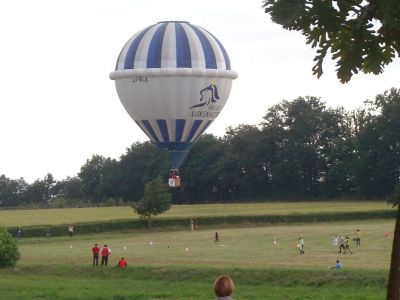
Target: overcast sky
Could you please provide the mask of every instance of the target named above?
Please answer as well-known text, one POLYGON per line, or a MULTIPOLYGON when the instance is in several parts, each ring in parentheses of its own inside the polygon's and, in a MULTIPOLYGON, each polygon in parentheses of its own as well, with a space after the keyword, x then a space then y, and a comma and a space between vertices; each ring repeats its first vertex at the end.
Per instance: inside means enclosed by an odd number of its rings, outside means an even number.
POLYGON ((239 73, 239 77, 234 81, 230 97, 223 111, 206 132, 222 136, 228 126, 236 126, 240 124, 259 124, 268 107, 284 99, 289 100, 308 95, 321 97, 330 107, 343 106, 348 109, 360 107, 365 99, 370 99, 392 87, 399 87, 400 71, 399 59, 387 68, 383 75, 357 75, 346 85, 339 84, 335 74, 334 62, 326 61, 323 78, 318 79, 311 73, 314 51, 308 46, 300 33, 286 31, 271 22, 261 7, 261 0, 238 1, 226 0, 204 0, 200 1, 178 0, 125 0, 15 0, 0 2, 1 45, 0 50, 0 122, 1 134, 0 157, 0 173, 12 178, 24 177, 28 182, 44 177, 50 171, 57 180, 76 175, 86 160, 94 154, 119 158, 133 142, 148 140, 125 111, 118 98, 113 81, 109 79, 109 72, 113 71, 118 54, 128 39, 138 31, 157 22, 167 20, 178 20, 187 21, 205 28, 212 33, 222 42, 230 57, 233 69, 239 73))

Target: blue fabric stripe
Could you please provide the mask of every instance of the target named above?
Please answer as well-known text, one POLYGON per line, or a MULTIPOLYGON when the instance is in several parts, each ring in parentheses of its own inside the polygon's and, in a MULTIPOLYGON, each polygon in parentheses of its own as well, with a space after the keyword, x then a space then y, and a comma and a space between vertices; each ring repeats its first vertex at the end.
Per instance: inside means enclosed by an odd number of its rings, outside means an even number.
POLYGON ((203 128, 198 134, 196 137, 196 139, 204 132, 213 121, 214 120, 209 120, 205 126, 203 128))
POLYGON ((146 135, 147 135, 147 133, 145 129, 140 122, 136 121, 135 122, 146 135))
POLYGON ((124 69, 133 69, 134 67, 134 62, 136 54, 139 44, 141 41, 143 37, 153 25, 145 29, 134 39, 130 45, 126 55, 124 65, 124 69))
POLYGON ((209 41, 205 35, 197 28, 194 26, 190 24, 188 24, 195 32, 197 35, 201 43, 203 50, 205 59, 206 67, 206 68, 211 69, 217 69, 216 59, 214 51, 209 41))
POLYGON ((190 142, 193 137, 198 129, 202 122, 202 120, 195 120, 191 129, 189 135, 186 140, 187 143, 190 142))
POLYGON ((158 119, 157 122, 159 128, 164 141, 164 142, 168 142, 170 141, 168 131, 166 120, 162 119, 158 119))
POLYGON ((231 66, 229 57, 225 49, 220 41, 212 34, 208 31, 203 28, 202 29, 204 30, 212 36, 219 46, 223 54, 225 61, 226 68, 227 70, 231 70, 231 66))
POLYGON ((183 27, 180 23, 175 23, 176 46, 176 50, 177 68, 190 68, 192 67, 191 60, 191 55, 189 43, 186 32, 185 31, 183 27))
POLYGON ((155 142, 160 142, 159 139, 155 133, 155 132, 152 127, 148 120, 143 120, 141 121, 143 125, 144 125, 151 137, 155 142))
POLYGON ((161 61, 162 47, 164 35, 168 23, 163 23, 154 33, 149 46, 147 57, 147 68, 160 68, 161 66, 161 61))
POLYGON ((125 44, 118 56, 115 68, 115 70, 118 70, 118 65, 122 54, 124 50, 127 46, 129 42, 129 39, 125 44))
POLYGON ((176 142, 180 142, 181 141, 185 126, 186 120, 182 119, 177 119, 176 122, 175 139, 176 142))

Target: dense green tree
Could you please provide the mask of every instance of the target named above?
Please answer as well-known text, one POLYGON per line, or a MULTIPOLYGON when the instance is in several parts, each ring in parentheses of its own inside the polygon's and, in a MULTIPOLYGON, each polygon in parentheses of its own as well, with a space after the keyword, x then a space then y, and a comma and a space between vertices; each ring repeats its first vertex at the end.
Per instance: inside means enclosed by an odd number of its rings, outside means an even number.
POLYGON ((283 196, 291 198, 318 197, 327 183, 329 173, 331 169, 330 157, 334 150, 335 141, 340 141, 346 138, 345 122, 342 109, 327 109, 325 104, 317 97, 300 97, 292 101, 284 101, 270 108, 264 117, 263 130, 268 142, 269 156, 265 158, 270 176, 270 181, 274 189, 284 191, 283 196))
POLYGON ((152 222, 152 216, 158 215, 163 213, 170 209, 171 203, 171 195, 166 184, 160 176, 155 179, 146 183, 143 197, 138 203, 134 204, 133 208, 137 214, 139 214, 142 218, 146 218, 148 220, 149 228, 151 228, 152 222))
POLYGON ((78 175, 81 182, 82 192, 89 201, 96 202, 100 202, 110 197, 114 197, 118 194, 118 190, 117 190, 119 182, 118 180, 120 175, 119 170, 119 164, 116 160, 98 155, 93 155, 92 158, 87 160, 85 164, 81 168, 81 170, 78 175))
POLYGON ((100 155, 93 155, 91 159, 87 159, 86 163, 82 166, 80 171, 78 175, 81 181, 82 185, 82 191, 86 198, 90 201, 96 202, 100 202, 103 198, 101 194, 100 185, 102 174, 102 169, 104 165, 106 158, 100 155))
POLYGON ((68 199, 81 199, 83 198, 82 187, 81 181, 79 177, 67 177, 66 179, 56 182, 53 189, 56 196, 61 197, 68 199))
POLYGON ((27 186, 23 194, 23 201, 28 203, 44 205, 47 205, 49 201, 54 197, 53 189, 55 184, 56 183, 52 174, 48 173, 43 179, 37 179, 31 184, 27 186))
POLYGON ((220 167, 219 162, 221 157, 224 153, 224 146, 221 140, 210 134, 207 134, 200 137, 191 150, 183 167, 181 170, 182 183, 184 187, 184 191, 185 199, 189 199, 191 203, 213 201, 217 201, 220 197, 220 171, 220 167))
POLYGON ((23 199, 23 194, 27 186, 27 184, 23 178, 17 180, 11 179, 4 175, 0 175, 0 207, 18 206, 22 203, 23 199))
POLYGON ((228 189, 229 200, 254 199, 263 192, 266 184, 265 179, 263 152, 264 153, 262 140, 263 138, 261 130, 257 126, 247 125, 240 125, 235 128, 229 127, 226 132, 224 139, 226 146, 226 150, 221 160, 221 183, 225 190, 228 189))
POLYGON ((118 187, 119 191, 119 196, 126 201, 139 201, 143 196, 145 183, 161 175, 167 181, 170 164, 168 153, 158 149, 155 145, 148 142, 141 143, 136 142, 129 148, 125 154, 120 157, 120 179, 118 187))
POLYGON ((20 257, 20 254, 18 250, 16 241, 12 236, 5 228, 1 227, 0 228, 0 269, 3 268, 13 268, 20 257))

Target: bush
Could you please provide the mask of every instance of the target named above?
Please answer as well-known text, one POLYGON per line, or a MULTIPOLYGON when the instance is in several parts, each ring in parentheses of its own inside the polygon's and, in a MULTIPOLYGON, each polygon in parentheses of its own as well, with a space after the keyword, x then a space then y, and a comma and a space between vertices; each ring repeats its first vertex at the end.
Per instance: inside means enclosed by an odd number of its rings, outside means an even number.
POLYGON ((13 268, 16 264, 17 260, 20 258, 20 254, 18 250, 16 241, 8 231, 4 228, 0 227, 0 268, 13 268))

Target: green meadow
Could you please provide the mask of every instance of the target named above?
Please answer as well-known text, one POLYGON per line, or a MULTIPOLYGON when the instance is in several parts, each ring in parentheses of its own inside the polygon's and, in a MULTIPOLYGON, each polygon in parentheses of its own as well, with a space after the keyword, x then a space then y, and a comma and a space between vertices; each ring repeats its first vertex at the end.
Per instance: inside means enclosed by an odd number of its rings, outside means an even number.
MULTIPOLYGON (((323 202, 315 202, 306 201, 302 202, 272 203, 227 204, 189 205, 175 205, 166 213, 155 218, 180 218, 212 216, 228 216, 259 215, 275 215, 298 214, 333 212, 355 212, 385 210, 394 210, 391 206, 383 201, 365 201, 343 202, 339 201, 323 202)), ((76 223, 109 221, 114 220, 140 218, 134 212, 131 207, 95 207, 93 208, 76 208, 54 209, 11 210, 0 210, 0 225, 10 227, 37 225, 54 225, 76 223)))
MULTIPOLYGON (((259 227, 247 224, 244 228, 219 227, 202 229, 193 232, 168 230, 158 231, 144 230, 82 235, 72 237, 40 238, 26 238, 18 241, 21 257, 15 270, 0 270, 0 299, 114 299, 213 299, 212 285, 215 278, 222 273, 231 275, 235 283, 234 299, 379 299, 385 298, 394 220, 372 220, 368 221, 301 224, 283 224, 259 227), (344 234, 353 237, 355 228, 361 229, 362 234, 361 247, 351 243, 353 254, 339 254, 332 243, 333 234, 344 234), (94 243, 109 245, 112 250, 109 267, 91 267, 91 249, 94 243), (122 255, 128 260, 129 266, 124 271, 116 268, 117 261, 122 255), (297 248, 297 240, 301 235, 305 241, 305 255, 299 255, 297 248), (330 270, 339 258, 345 267, 341 270, 330 270), (215 230, 220 234, 220 243, 214 243, 215 230), (278 241, 277 245, 273 244, 274 239, 278 241)), ((303 210, 314 211, 335 208, 319 204, 319 209, 311 204, 303 210)), ((277 212, 285 205, 281 204, 275 206, 277 212)), ((189 206, 184 209, 195 211, 195 206, 189 206)), ((235 207, 227 214, 241 210, 235 207)), ((210 211, 217 213, 216 205, 210 211)), ((242 206, 246 211, 253 208, 242 206)), ((293 214, 298 211, 292 207, 293 214)))

